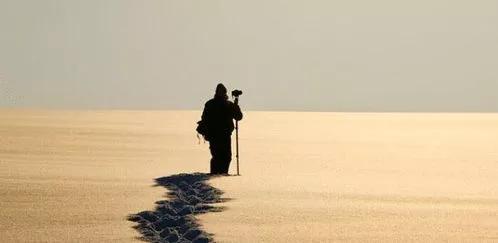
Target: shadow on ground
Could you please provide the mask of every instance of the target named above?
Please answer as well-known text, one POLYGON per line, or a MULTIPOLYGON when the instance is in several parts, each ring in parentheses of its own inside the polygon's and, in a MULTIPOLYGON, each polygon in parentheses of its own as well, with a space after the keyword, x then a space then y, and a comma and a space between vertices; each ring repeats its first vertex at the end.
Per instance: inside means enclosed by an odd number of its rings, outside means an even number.
POLYGON ((203 231, 203 230, 194 215, 211 212, 220 212, 224 207, 214 206, 211 204, 227 201, 228 199, 221 198, 222 191, 207 184, 207 182, 212 176, 208 174, 198 173, 191 174, 181 174, 158 178, 156 180, 156 186, 161 186, 168 189, 168 199, 156 202, 157 205, 155 211, 145 211, 135 214, 129 215, 128 220, 138 223, 134 228, 141 233, 140 239, 151 242, 213 242, 213 235, 203 231))

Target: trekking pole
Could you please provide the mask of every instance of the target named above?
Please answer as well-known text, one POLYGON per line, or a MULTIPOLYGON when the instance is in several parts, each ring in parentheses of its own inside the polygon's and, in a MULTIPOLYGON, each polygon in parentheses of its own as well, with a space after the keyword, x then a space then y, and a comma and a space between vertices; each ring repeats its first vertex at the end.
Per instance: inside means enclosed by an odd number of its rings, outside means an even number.
MULTIPOLYGON (((238 139, 239 135, 238 125, 238 121, 236 119, 236 155, 237 169, 237 173, 238 177, 240 175, 239 170, 239 143, 238 139)), ((236 97, 234 102, 236 103, 234 104, 238 104, 238 97, 236 97)))
POLYGON ((236 121, 236 152, 237 168, 237 175, 241 175, 239 173, 239 150, 238 133, 238 121, 236 121))
MULTIPOLYGON (((235 127, 236 131, 236 151, 237 169, 237 173, 238 177, 240 175, 239 170, 239 143, 238 138, 239 136, 238 121, 236 118, 236 123, 235 127)), ((239 101, 238 97, 244 93, 240 90, 233 90, 232 93, 232 97, 235 97, 234 102, 237 107, 238 105, 238 101, 239 101)), ((238 107, 240 113, 240 106, 239 108, 238 107)))

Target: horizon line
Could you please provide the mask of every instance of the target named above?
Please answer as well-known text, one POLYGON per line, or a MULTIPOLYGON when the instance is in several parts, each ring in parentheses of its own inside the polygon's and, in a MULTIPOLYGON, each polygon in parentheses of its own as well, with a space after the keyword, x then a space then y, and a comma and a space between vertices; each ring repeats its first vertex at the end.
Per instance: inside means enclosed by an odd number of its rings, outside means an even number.
MULTIPOLYGON (((148 108, 104 108, 94 107, 90 108, 84 107, 69 108, 61 107, 0 107, 0 111, 8 111, 6 110, 15 111, 62 111, 60 112, 69 111, 74 111, 89 112, 93 111, 126 112, 142 111, 159 112, 171 112, 175 111, 182 112, 202 112, 202 108, 196 109, 164 108, 166 109, 148 108)), ((498 111, 447 111, 443 110, 437 111, 409 110, 404 111, 392 110, 373 111, 361 110, 306 110, 302 109, 294 110, 281 109, 283 110, 271 109, 265 109, 261 110, 251 109, 243 109, 243 112, 272 112, 307 113, 420 113, 433 114, 437 113, 442 114, 498 114, 498 111)))

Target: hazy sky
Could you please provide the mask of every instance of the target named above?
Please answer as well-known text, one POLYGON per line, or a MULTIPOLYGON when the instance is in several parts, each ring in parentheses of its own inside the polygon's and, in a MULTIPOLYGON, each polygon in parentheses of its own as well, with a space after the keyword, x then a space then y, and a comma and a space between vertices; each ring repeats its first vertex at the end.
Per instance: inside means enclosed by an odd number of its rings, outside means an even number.
POLYGON ((498 0, 419 0, 415 1, 391 0, 327 0, 291 1, 253 0, 199 1, 183 0, 0 0, 0 106, 46 107, 55 108, 200 109, 206 99, 212 96, 216 83, 222 81, 230 88, 245 90, 240 102, 245 109, 262 110, 377 111, 498 111, 498 0))

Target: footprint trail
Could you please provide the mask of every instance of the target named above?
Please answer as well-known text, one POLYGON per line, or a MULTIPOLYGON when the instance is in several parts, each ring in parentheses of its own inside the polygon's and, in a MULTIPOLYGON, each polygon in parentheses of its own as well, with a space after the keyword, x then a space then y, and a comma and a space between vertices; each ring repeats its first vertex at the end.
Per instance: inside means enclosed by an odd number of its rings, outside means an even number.
POLYGON ((191 174, 179 174, 156 179, 156 186, 162 186, 168 189, 168 199, 156 202, 157 205, 155 211, 145 211, 130 215, 128 219, 138 224, 134 228, 141 233, 141 239, 150 242, 193 242, 197 243, 208 242, 214 242, 213 235, 206 232, 202 229, 195 216, 199 214, 211 212, 220 212, 224 208, 211 205, 228 200, 221 197, 222 191, 207 184, 207 182, 211 177, 209 174, 197 173, 191 174))

